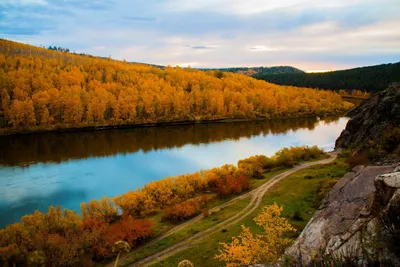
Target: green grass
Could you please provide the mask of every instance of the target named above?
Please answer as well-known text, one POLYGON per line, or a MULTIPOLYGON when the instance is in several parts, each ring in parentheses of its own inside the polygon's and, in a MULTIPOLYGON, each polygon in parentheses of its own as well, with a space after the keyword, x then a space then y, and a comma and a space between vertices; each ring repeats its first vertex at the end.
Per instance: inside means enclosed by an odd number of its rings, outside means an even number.
MULTIPOLYGON (((198 232, 213 226, 224 220, 228 219, 238 211, 245 207, 249 202, 249 198, 246 198, 235 203, 223 209, 216 213, 211 214, 208 218, 204 218, 200 221, 190 226, 185 228, 178 232, 171 235, 166 238, 161 240, 154 244, 144 247, 126 258, 122 264, 122 266, 126 265, 144 258, 170 246, 198 232)), ((161 236, 177 225, 161 221, 162 213, 159 213, 149 218, 153 224, 154 237, 161 236)), ((252 179, 251 184, 251 190, 255 189, 267 182, 271 178, 289 169, 288 167, 284 169, 276 169, 264 174, 262 179, 252 179)), ((208 207, 216 207, 238 196, 234 195, 224 198, 217 198, 211 201, 208 205, 208 207)))
POLYGON ((264 173, 262 179, 252 179, 251 182, 251 189, 254 189, 259 187, 265 183, 273 177, 282 173, 290 169, 291 168, 282 168, 280 169, 275 169, 269 172, 264 173))
POLYGON ((298 232, 291 237, 295 238, 307 224, 316 210, 315 199, 316 191, 320 183, 326 183, 335 179, 339 179, 348 171, 348 166, 344 163, 344 159, 338 159, 334 162, 327 165, 317 165, 297 172, 289 176, 276 185, 264 196, 262 204, 254 213, 244 219, 236 225, 227 228, 227 232, 219 232, 212 235, 206 240, 157 263, 151 266, 164 267, 172 266, 176 267, 181 260, 187 259, 193 262, 196 267, 207 266, 223 266, 222 263, 214 259, 214 256, 220 247, 219 242, 230 242, 232 237, 240 234, 241 230, 241 223, 250 228, 253 233, 259 233, 263 230, 253 222, 253 218, 261 212, 263 206, 275 203, 285 206, 283 214, 298 231, 298 232), (300 211, 303 220, 294 220, 293 216, 296 210, 300 211))
POLYGON ((348 171, 348 165, 344 163, 344 159, 339 159, 332 163, 325 165, 316 165, 296 172, 289 176, 273 187, 270 191, 265 194, 261 207, 253 213, 253 218, 262 211, 262 207, 266 205, 270 205, 275 202, 280 205, 284 206, 283 215, 288 218, 291 224, 297 229, 302 230, 313 215, 316 210, 314 199, 316 190, 319 184, 335 179, 338 180, 348 171), (296 209, 300 211, 304 221, 297 221, 292 219, 296 209))
POLYGON ((198 232, 210 228, 227 219, 235 215, 236 212, 246 207, 249 203, 251 197, 247 197, 247 198, 240 200, 233 204, 220 210, 220 211, 212 213, 209 217, 204 218, 190 226, 183 229, 165 238, 154 244, 146 246, 126 259, 125 260, 122 265, 126 265, 144 258, 170 246, 177 243, 182 240, 189 237, 198 232))
MULTIPOLYGON (((179 224, 174 224, 167 222, 161 220, 163 213, 161 212, 147 218, 152 221, 153 237, 158 237, 167 232, 179 224)), ((289 169, 288 167, 284 169, 276 169, 271 171, 264 174, 262 179, 251 179, 251 186, 250 190, 256 189, 265 183, 270 179, 275 176, 289 169)), ((209 202, 208 205, 209 208, 215 207, 225 203, 239 195, 233 195, 223 198, 216 198, 209 202)), ((199 229, 193 230, 195 231, 199 229)))
MULTIPOLYGON (((161 240, 154 244, 149 245, 145 245, 140 249, 130 255, 123 261, 122 266, 129 264, 144 258, 181 241, 184 239, 189 237, 198 232, 211 227, 231 217, 238 211, 244 208, 249 203, 249 198, 246 198, 235 203, 225 208, 217 213, 211 214, 208 218, 204 218, 198 222, 179 231, 161 240)), ((161 221, 162 213, 161 212, 149 218, 153 224, 153 238, 163 235, 173 228, 177 226, 177 224, 173 224, 161 221)), ((273 177, 288 170, 289 168, 277 168, 263 174, 263 179, 251 179, 251 186, 250 190, 256 189, 265 183, 273 177)), ((208 208, 216 207, 238 196, 234 195, 224 198, 216 198, 208 203, 208 208)), ((322 154, 320 158, 311 161, 318 160, 329 156, 322 154)), ((302 165, 303 162, 297 163, 302 165)), ((239 226, 238 230, 240 230, 239 226)))

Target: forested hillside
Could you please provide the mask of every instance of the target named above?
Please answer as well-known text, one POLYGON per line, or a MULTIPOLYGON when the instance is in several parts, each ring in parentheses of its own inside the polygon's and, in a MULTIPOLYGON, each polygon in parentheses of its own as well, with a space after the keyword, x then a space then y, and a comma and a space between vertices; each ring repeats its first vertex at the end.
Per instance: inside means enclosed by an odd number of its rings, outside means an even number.
POLYGON ((4 115, 3 127, 27 130, 81 127, 92 125, 106 125, 137 124, 153 122, 167 122, 181 120, 196 121, 205 119, 232 118, 250 118, 263 117, 268 118, 319 115, 338 112, 348 109, 352 104, 342 101, 340 96, 334 92, 274 85, 242 75, 218 71, 205 71, 167 67, 163 69, 141 64, 135 64, 83 55, 77 55, 66 52, 50 50, 4 40, 0 40, 0 72, 1 110, 4 115))
POLYGON ((400 62, 396 63, 357 68, 345 70, 322 73, 299 73, 269 74, 264 74, 262 73, 253 75, 253 77, 273 83, 283 85, 328 89, 338 90, 343 89, 348 91, 359 90, 370 92, 375 92, 383 90, 391 83, 400 81, 400 62))
POLYGON ((303 73, 305 72, 301 70, 290 66, 276 66, 272 67, 242 67, 224 68, 216 69, 224 72, 228 72, 244 74, 250 76, 252 76, 256 74, 261 75, 273 75, 278 74, 299 73, 303 73))

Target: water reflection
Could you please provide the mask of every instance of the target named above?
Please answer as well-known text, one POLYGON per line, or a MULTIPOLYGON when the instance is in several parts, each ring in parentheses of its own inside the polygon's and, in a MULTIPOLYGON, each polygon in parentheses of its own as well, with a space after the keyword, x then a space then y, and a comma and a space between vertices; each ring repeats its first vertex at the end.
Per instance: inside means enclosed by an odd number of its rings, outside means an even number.
MULTIPOLYGON (((177 126, 167 126, 90 132, 70 133, 52 133, 31 135, 9 136, 0 137, 0 165, 18 166, 27 165, 39 162, 61 162, 70 159, 80 159, 90 157, 97 157, 108 156, 120 153, 132 153, 141 150, 145 152, 168 148, 176 148, 191 144, 195 145, 226 140, 238 140, 238 138, 281 133, 302 128, 313 129, 320 122, 314 118, 261 122, 244 122, 228 123, 200 124, 177 126)), ((337 117, 324 119, 326 121, 336 121, 337 117)))
POLYGON ((45 211, 49 205, 61 205, 66 208, 79 210, 79 203, 104 196, 114 196, 161 178, 219 166, 228 163, 235 163, 240 159, 257 154, 271 155, 283 147, 303 145, 318 145, 329 150, 333 148, 335 140, 345 126, 347 118, 339 118, 323 121, 312 119, 303 119, 268 122, 255 122, 194 125, 94 132, 34 135, 26 136, 1 137, 0 168, 0 227, 18 220, 21 216, 37 209, 45 211))
POLYGON ((76 199, 80 199, 85 198, 85 190, 78 190, 60 189, 45 195, 37 194, 27 195, 18 199, 18 201, 12 201, 10 202, 6 200, 0 199, 0 227, 7 225, 20 220, 20 217, 26 214, 30 214, 36 209, 43 211, 47 211, 49 206, 58 203, 61 205, 66 206, 70 205, 75 206, 76 199))

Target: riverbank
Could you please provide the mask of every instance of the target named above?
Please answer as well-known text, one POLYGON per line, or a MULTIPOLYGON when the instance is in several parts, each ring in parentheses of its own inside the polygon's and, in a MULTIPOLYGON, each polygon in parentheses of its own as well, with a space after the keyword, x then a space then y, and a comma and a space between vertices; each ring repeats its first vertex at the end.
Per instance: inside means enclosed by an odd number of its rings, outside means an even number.
POLYGON ((342 99, 347 101, 348 100, 358 100, 362 101, 367 99, 370 97, 368 96, 364 97, 360 97, 348 95, 341 95, 342 99))
MULTIPOLYGON (((81 206, 83 217, 79 216, 72 210, 62 211, 60 207, 55 208, 51 207, 48 213, 35 212, 34 214, 24 216, 20 223, 16 223, 0 230, 0 245, 9 252, 1 255, 0 263, 15 263, 14 258, 10 258, 9 255, 18 255, 18 263, 24 264, 28 256, 25 251, 30 251, 31 244, 35 244, 33 249, 43 251, 51 263, 57 265, 69 265, 73 262, 80 261, 101 261, 112 257, 111 248, 114 243, 119 240, 126 240, 132 245, 137 245, 147 240, 166 226, 174 225, 174 222, 165 222, 160 216, 164 214, 169 207, 175 207, 181 203, 189 204, 203 196, 210 196, 214 199, 224 200, 228 196, 239 195, 249 189, 252 181, 258 186, 258 180, 263 173, 279 168, 291 167, 302 162, 323 158, 327 155, 317 148, 298 147, 280 150, 274 157, 256 156, 239 161, 238 168, 232 165, 227 165, 206 171, 169 178, 148 184, 139 190, 128 192, 112 199, 104 198, 99 201, 95 200, 81 206), (74 257, 59 257, 59 248, 68 244, 73 244, 76 251, 68 253, 74 257), (15 241, 15 235, 22 235, 21 241, 15 241), (53 238, 62 243, 53 246, 53 238), (156 220, 152 222, 148 216, 155 216, 156 220), (48 239, 42 239, 43 235, 52 237, 48 239), (119 215, 119 210, 123 210, 123 215, 119 215)), ((202 211, 196 208, 186 219, 196 216, 202 211)), ((254 192, 258 199, 261 189, 254 192)), ((185 215, 188 210, 186 208, 181 210, 185 215)), ((212 199, 204 198, 207 202, 212 199)), ((292 171, 298 169, 297 165, 292 171)))
MULTIPOLYGON (((148 265, 155 266, 172 267, 177 265, 182 259, 187 259, 194 263, 195 266, 223 266, 223 264, 214 258, 220 246, 220 242, 231 242, 232 236, 238 236, 242 230, 241 225, 243 224, 247 227, 254 233, 261 233, 260 227, 255 224, 253 220, 262 210, 265 205, 270 205, 274 203, 284 206, 284 215, 296 229, 298 231, 291 238, 295 238, 307 224, 325 195, 338 179, 340 179, 347 169, 347 166, 343 159, 337 159, 330 163, 322 164, 316 164, 292 173, 273 185, 265 193, 261 199, 260 205, 251 213, 243 217, 234 224, 230 224, 211 234, 205 239, 189 245, 184 249, 160 259, 160 261, 157 259, 148 265), (322 187, 322 191, 320 187, 326 183, 328 184, 322 187)), ((244 204, 240 202, 228 208, 230 210, 238 210, 244 204)), ((127 259, 121 266, 139 266, 141 265, 131 264, 127 259)), ((218 217, 219 213, 215 213, 212 218, 218 217)), ((147 264, 142 266, 148 266, 147 264)))
POLYGON ((80 210, 79 203, 99 199, 103 196, 116 196, 167 176, 174 176, 219 167, 225 164, 235 164, 241 159, 257 154, 271 156, 277 151, 285 147, 304 145, 316 145, 325 150, 333 149, 335 139, 344 128, 348 118, 332 119, 327 120, 304 119, 270 122, 251 122, 204 124, 196 124, 183 126, 159 127, 73 133, 55 133, 30 135, 5 136, 0 138, 0 171, 2 175, 0 186, 7 194, 0 194, 0 226, 15 222, 26 213, 32 213, 36 210, 47 212, 49 205, 58 205, 73 210, 80 210))
POLYGON ((50 125, 44 128, 43 126, 30 126, 15 128, 0 128, 0 136, 15 135, 23 135, 47 133, 81 132, 98 131, 107 130, 140 128, 164 126, 168 126, 191 125, 196 124, 219 123, 247 122, 256 121, 269 121, 286 120, 304 118, 324 118, 334 116, 343 116, 350 110, 343 110, 339 112, 335 112, 320 114, 299 114, 290 116, 274 117, 272 118, 259 116, 254 118, 226 118, 204 119, 179 120, 175 121, 144 122, 131 123, 123 124, 119 123, 113 124, 104 124, 86 125, 88 124, 76 125, 60 124, 50 125))
POLYGON ((305 226, 319 205, 323 197, 340 177, 344 174, 347 167, 343 158, 337 160, 335 151, 328 159, 302 164, 290 169, 284 169, 272 175, 265 173, 261 183, 252 191, 235 198, 226 203, 222 208, 216 207, 208 218, 200 216, 196 218, 169 234, 133 251, 121 262, 121 266, 172 266, 176 266, 180 261, 187 259, 193 262, 195 266, 223 266, 214 257, 218 250, 220 242, 231 242, 231 237, 239 234, 241 230, 240 224, 244 224, 256 233, 260 232, 259 227, 253 222, 253 218, 260 213, 263 206, 276 203, 285 207, 284 214, 298 231, 297 236, 305 226))

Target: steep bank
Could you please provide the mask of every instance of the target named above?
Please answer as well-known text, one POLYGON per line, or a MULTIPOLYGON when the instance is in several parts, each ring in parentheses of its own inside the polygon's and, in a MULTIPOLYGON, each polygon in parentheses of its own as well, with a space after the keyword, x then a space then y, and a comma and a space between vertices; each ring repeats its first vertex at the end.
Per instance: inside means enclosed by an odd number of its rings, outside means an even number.
POLYGON ((341 134, 336 143, 336 148, 356 148, 359 154, 363 154, 374 161, 382 160, 384 158, 400 159, 400 83, 394 83, 387 89, 372 96, 369 100, 362 103, 351 112, 352 118, 347 124, 346 128, 341 134))
POLYGON ((387 89, 374 95, 369 99, 353 110, 353 116, 336 142, 336 148, 354 149, 353 158, 354 162, 360 161, 359 165, 346 174, 332 189, 299 237, 286 253, 294 265, 315 265, 319 266, 342 265, 348 265, 352 266, 376 264, 392 266, 400 266, 400 247, 398 241, 400 237, 400 165, 398 161, 400 157, 400 84, 393 84, 387 89), (380 162, 379 166, 366 166, 367 161, 372 162, 380 162))

